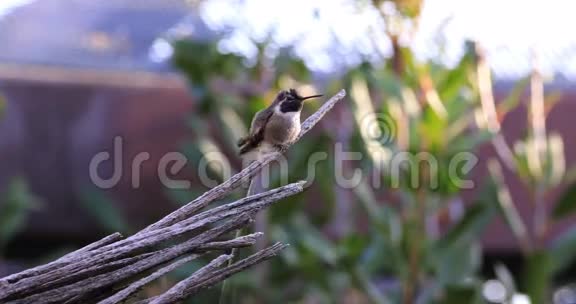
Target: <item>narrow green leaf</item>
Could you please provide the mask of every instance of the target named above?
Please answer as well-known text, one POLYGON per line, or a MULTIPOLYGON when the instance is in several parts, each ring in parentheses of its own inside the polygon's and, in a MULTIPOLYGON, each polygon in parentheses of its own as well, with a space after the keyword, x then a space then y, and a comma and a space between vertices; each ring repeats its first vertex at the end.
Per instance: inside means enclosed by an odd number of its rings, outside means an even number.
POLYGON ((485 198, 490 202, 495 203, 507 224, 516 238, 521 243, 522 247, 527 245, 528 235, 527 229, 513 201, 508 187, 505 181, 500 163, 494 159, 490 159, 488 162, 488 168, 490 172, 491 180, 488 182, 486 191, 484 193, 489 197, 485 198))
POLYGON ((469 208, 461 219, 440 239, 434 244, 430 250, 430 263, 434 268, 439 282, 444 285, 458 285, 463 283, 474 276, 481 264, 481 247, 477 241, 481 234, 492 219, 495 210, 489 204, 476 202, 469 208))
POLYGON ((564 177, 564 181, 567 183, 576 183, 576 166, 572 166, 569 168, 567 168, 564 177))
POLYGON ((204 189, 202 189, 194 187, 195 188, 189 189, 166 189, 166 195, 174 202, 178 205, 180 206, 184 205, 203 194, 205 192, 204 189))
POLYGON ((342 259, 351 264, 357 264, 357 262, 367 247, 368 245, 368 240, 365 236, 357 234, 351 234, 346 236, 338 242, 337 250, 342 262, 342 259))
POLYGON ((473 59, 470 53, 462 57, 462 58, 458 64, 455 68, 450 70, 446 70, 445 74, 440 76, 437 82, 437 89, 441 99, 446 102, 452 101, 460 92, 466 85, 468 81, 467 75, 473 68, 473 59))
POLYGON ((550 252, 551 258, 553 265, 553 273, 564 270, 572 263, 576 261, 576 226, 572 226, 568 230, 556 237, 553 241, 551 245, 550 252))
POLYGON ((2 203, 0 205, 0 249, 6 245, 13 237, 23 230, 26 220, 27 212, 35 206, 36 199, 31 195, 26 183, 22 178, 15 178, 10 182, 1 198, 2 203))
POLYGON ((187 143, 182 147, 182 151, 189 161, 188 164, 203 165, 204 172, 202 172, 210 181, 214 183, 223 181, 227 177, 231 176, 232 172, 231 173, 232 166, 226 155, 220 148, 216 142, 210 137, 205 137, 203 136, 198 138, 193 142, 187 143))
POLYGON ((558 102, 562 100, 562 96, 563 96, 561 91, 555 91, 546 95, 544 98, 545 107, 546 115, 551 111, 558 102))
POLYGON ((530 82, 530 76, 521 79, 515 84, 508 96, 504 99, 497 105, 499 114, 505 114, 514 109, 518 106, 521 100, 522 96, 530 82))
POLYGON ((1 120, 4 116, 5 108, 5 100, 4 96, 0 95, 0 118, 1 120))
POLYGON ((382 141, 388 141, 394 137, 395 125, 395 123, 388 116, 377 113, 375 110, 366 80, 360 77, 355 77, 352 81, 350 92, 354 117, 359 131, 365 145, 364 149, 372 162, 374 166, 381 167, 388 162, 392 152, 384 146, 382 141), (390 126, 390 130, 381 129, 381 136, 374 136, 370 129, 375 127, 375 123, 380 123, 383 121, 390 126), (394 133, 390 134, 386 131, 391 131, 394 133))
MULTIPOLYGON (((424 138, 428 149, 432 150, 436 150, 443 149, 446 144, 446 136, 448 124, 446 120, 441 117, 437 115, 435 111, 428 107, 423 113, 422 118, 418 123, 417 128, 420 133, 420 137, 424 138)), ((419 147, 417 144, 413 146, 419 147)))
POLYGON ((329 265, 336 265, 338 259, 336 247, 326 238, 302 216, 297 216, 294 220, 294 226, 299 233, 299 241, 302 246, 311 252, 312 252, 318 257, 320 257, 323 262, 329 265))
POLYGON ((98 189, 89 189, 82 192, 80 201, 82 206, 99 222, 101 226, 111 232, 129 232, 129 226, 125 221, 119 209, 109 197, 102 191, 98 189))
POLYGON ((461 220, 443 237, 436 242, 436 247, 440 249, 458 245, 468 244, 479 237, 482 232, 493 216, 494 210, 486 204, 476 203, 473 206, 469 207, 461 220))
POLYGON ((292 53, 293 50, 289 48, 283 48, 279 50, 279 55, 275 57, 274 66, 277 71, 277 75, 288 75, 299 81, 309 81, 310 77, 310 72, 307 67, 304 61, 294 56, 292 53))
POLYGON ((360 184, 356 187, 353 190, 356 196, 359 200, 368 217, 377 229, 389 243, 397 243, 400 241, 402 232, 401 227, 402 227, 400 217, 394 209, 387 205, 378 203, 376 197, 372 188, 370 188, 366 180, 362 180, 360 184))
POLYGON ((448 286, 444 292, 445 292, 444 298, 442 299, 441 303, 446 304, 468 304, 479 303, 480 299, 479 287, 472 285, 468 286, 448 286))
POLYGON ((473 151, 483 144, 490 141, 493 137, 493 133, 485 129, 480 129, 473 134, 462 134, 458 136, 451 138, 451 142, 447 147, 448 151, 455 153, 463 151, 473 151))
POLYGON ((247 128, 238 113, 233 110, 232 107, 223 105, 219 107, 217 117, 219 124, 222 128, 221 129, 221 133, 223 136, 228 149, 232 151, 237 151, 236 144, 241 137, 246 135, 248 132, 247 128))
POLYGON ((373 283, 370 279, 367 273, 360 268, 356 267, 351 271, 351 275, 355 282, 357 287, 365 293, 370 299, 372 303, 381 304, 389 304, 393 303, 390 299, 383 294, 373 283))
POLYGON ((576 183, 568 185, 559 198, 556 203, 552 213, 554 218, 558 219, 566 217, 573 214, 576 210, 576 183))
POLYGON ((481 264, 482 251, 479 242, 467 244, 461 244, 432 252, 433 260, 432 260, 438 282, 446 286, 450 286, 461 285, 474 277, 478 271, 481 264))
POLYGON ((550 255, 545 251, 537 251, 530 254, 527 258, 525 272, 523 276, 524 282, 524 289, 531 299, 531 303, 550 303, 549 299, 547 295, 549 291, 549 286, 551 278, 552 262, 550 255))
POLYGON ((371 274, 376 275, 383 272, 401 273, 405 273, 408 266, 406 260, 407 257, 403 254, 402 250, 398 244, 392 243, 383 236, 374 228, 373 236, 371 242, 363 253, 360 263, 364 270, 371 274))

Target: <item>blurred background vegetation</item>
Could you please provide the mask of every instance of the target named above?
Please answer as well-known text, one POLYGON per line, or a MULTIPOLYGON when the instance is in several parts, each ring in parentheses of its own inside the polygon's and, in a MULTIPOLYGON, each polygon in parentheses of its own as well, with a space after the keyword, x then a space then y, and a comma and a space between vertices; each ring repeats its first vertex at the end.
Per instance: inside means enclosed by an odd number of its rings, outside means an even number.
MULTIPOLYGON (((162 126, 145 126, 141 139, 124 134, 127 144, 137 146, 127 153, 147 151, 137 140, 154 141, 154 150, 170 139, 170 148, 182 152, 189 161, 186 176, 193 181, 190 190, 172 190, 162 186, 154 176, 141 187, 156 187, 155 196, 111 189, 100 190, 86 182, 86 160, 77 169, 84 178, 66 197, 78 208, 67 216, 86 213, 88 226, 70 226, 54 241, 42 248, 43 233, 26 232, 29 216, 43 217, 51 206, 27 182, 36 172, 32 160, 27 168, 5 177, 0 207, 0 255, 0 269, 6 274, 53 257, 90 240, 79 236, 77 230, 133 232, 206 190, 195 174, 196 164, 208 159, 208 177, 219 182, 231 174, 222 168, 241 169, 234 143, 246 134, 253 114, 269 104, 279 90, 294 87, 305 93, 320 92, 329 97, 344 87, 349 96, 313 131, 288 152, 290 182, 306 178, 310 155, 323 150, 329 158, 316 164, 316 174, 309 190, 272 207, 266 215, 267 239, 291 244, 281 257, 260 268, 234 276, 235 303, 576 303, 574 264, 576 256, 576 170, 565 156, 565 143, 573 134, 547 130, 549 113, 566 100, 561 89, 550 89, 534 55, 524 74, 502 88, 493 80, 489 58, 481 43, 471 40, 463 44, 461 56, 451 64, 444 62, 442 38, 434 41, 438 54, 425 60, 416 56, 413 46, 425 3, 419 0, 369 1, 349 1, 355 12, 371 11, 379 21, 370 33, 387 38, 389 51, 357 55, 359 61, 332 73, 316 74, 294 48, 277 44, 274 28, 262 38, 261 34, 245 37, 253 48, 251 58, 222 48, 222 42, 235 35, 235 28, 213 30, 208 40, 198 31, 189 33, 179 27, 155 36, 153 49, 168 50, 168 61, 183 78, 190 107, 178 107, 167 100, 182 98, 165 93, 151 102, 132 103, 132 108, 111 103, 108 110, 101 111, 95 127, 111 122, 118 130, 124 124, 113 121, 135 118, 121 113, 150 105, 151 111, 137 110, 140 116, 149 118, 164 107, 180 112, 182 135, 176 138, 162 126), (363 158, 339 163, 350 176, 356 168, 369 173, 351 190, 335 182, 336 144, 345 151, 361 151, 363 158), (145 213, 124 200, 153 205, 157 196, 173 202, 145 213), (479 156, 478 163, 471 171, 462 163, 451 166, 462 154, 479 156), (490 248, 503 233, 514 236, 504 251, 490 248), (463 181, 453 179, 454 172, 475 182, 473 189, 465 189, 463 181), (409 165, 394 171, 397 155, 404 155, 409 165), (513 137, 504 135, 510 120, 518 131, 513 137), (420 161, 422 157, 436 160, 434 164, 420 161), (497 222, 506 223, 498 229, 492 229, 497 222)), ((106 75, 93 74, 57 83, 65 89, 101 86, 94 98, 117 101, 131 94, 119 91, 106 75)), ((87 153, 110 148, 112 131, 101 136, 93 147, 71 151, 87 153)), ((110 36, 93 34, 90 41, 98 47, 115 49, 110 36)), ((206 0, 185 4, 191 15, 200 19, 206 0)), ((9 85, 5 88, 7 104, 19 105, 19 90, 9 85)), ((192 303, 214 303, 219 298, 218 290, 210 290, 192 303)), ((165 280, 145 291, 152 293, 171 284, 165 280)), ((311 102, 304 108, 304 116, 314 111, 320 104, 311 102)), ((150 17, 161 8, 145 0, 150 17)), ((144 99, 151 88, 134 87, 142 92, 133 99, 144 99)), ((335 53, 336 61, 345 62, 353 54, 335 53)), ((95 128, 78 123, 62 127, 67 129, 95 128)), ((186 276, 196 264, 173 274, 178 277, 186 276)), ((86 144, 80 138, 87 132, 72 138, 72 145, 86 144)), ((164 90, 172 90, 170 79, 161 81, 164 90)), ((142 80, 122 73, 122 81, 142 80)), ((52 71, 45 78, 50 79, 61 75, 52 71)), ((155 175, 155 169, 142 169, 149 175, 155 175)), ((285 183, 276 175, 272 184, 285 183)), ((47 79, 25 79, 33 84, 47 79)), ((173 118, 166 114, 160 124, 173 118)), ((338 40, 337 32, 330 39, 338 40)))

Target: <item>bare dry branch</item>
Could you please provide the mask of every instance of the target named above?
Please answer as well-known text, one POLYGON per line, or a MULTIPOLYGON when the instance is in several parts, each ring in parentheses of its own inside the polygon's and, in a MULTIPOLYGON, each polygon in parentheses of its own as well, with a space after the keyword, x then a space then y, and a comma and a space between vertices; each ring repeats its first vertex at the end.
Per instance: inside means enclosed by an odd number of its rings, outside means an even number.
POLYGON ((235 248, 247 247, 255 244, 258 238, 259 238, 264 234, 260 232, 255 233, 243 236, 230 240, 226 241, 216 242, 207 243, 198 247, 197 250, 200 251, 223 250, 229 250, 235 248))
POLYGON ((176 303, 194 295, 203 289, 208 288, 217 284, 234 274, 277 255, 282 250, 288 246, 288 245, 277 243, 252 255, 229 266, 219 270, 213 269, 200 274, 199 271, 176 285, 162 295, 149 302, 152 304, 161 304, 176 303))
MULTIPOLYGON (((49 302, 48 299, 58 302, 64 300, 71 294, 86 293, 115 283, 134 275, 147 270, 188 253, 199 247, 199 246, 235 229, 247 225, 251 216, 250 214, 242 214, 222 225, 209 230, 183 243, 160 251, 152 256, 115 271, 103 273, 78 282, 55 289, 50 289, 46 292, 38 293, 31 297, 23 299, 23 302, 14 302, 17 303, 26 303, 49 302)), ((26 295, 54 285, 54 279, 82 273, 83 269, 89 265, 98 263, 97 259, 91 258, 86 262, 80 263, 76 263, 47 274, 37 280, 27 281, 25 280, 20 284, 9 292, 9 296, 2 298, 12 299, 17 295, 26 295)))
POLYGON ((42 265, 32 268, 26 270, 0 279, 0 291, 3 286, 8 286, 8 284, 12 284, 22 279, 39 275, 53 270, 66 264, 67 261, 74 258, 76 256, 89 251, 93 250, 122 239, 122 235, 119 233, 114 233, 96 242, 90 244, 84 247, 73 252, 69 253, 54 261, 47 264, 42 265))
POLYGON ((208 264, 197 271, 188 278, 182 281, 154 300, 150 303, 160 304, 158 303, 172 303, 177 302, 187 297, 186 288, 190 284, 197 284, 205 280, 205 277, 210 275, 216 271, 219 267, 232 258, 232 255, 222 255, 211 261, 209 264, 208 264))
POLYGON ((112 250, 121 250, 127 246, 133 247, 135 243, 137 248, 141 248, 155 245, 183 234, 206 226, 237 214, 251 210, 264 208, 272 203, 281 199, 295 194, 303 190, 304 181, 298 182, 284 186, 256 195, 247 197, 231 203, 218 207, 209 210, 193 216, 187 219, 165 228, 161 228, 143 233, 127 239, 104 247, 96 251, 108 252, 112 250))
POLYGON ((199 257, 196 255, 189 255, 172 263, 160 269, 148 276, 137 281, 110 297, 104 300, 99 302, 99 304, 108 304, 121 303, 128 299, 140 290, 146 285, 170 272, 187 263, 199 257))

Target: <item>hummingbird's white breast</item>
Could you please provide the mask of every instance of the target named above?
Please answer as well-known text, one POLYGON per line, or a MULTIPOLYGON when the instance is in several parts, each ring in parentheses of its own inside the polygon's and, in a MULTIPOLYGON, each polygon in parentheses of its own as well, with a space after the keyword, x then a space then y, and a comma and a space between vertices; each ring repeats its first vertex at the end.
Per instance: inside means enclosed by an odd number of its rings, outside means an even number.
POLYGON ((300 111, 288 112, 284 112, 280 111, 279 107, 276 107, 266 126, 264 133, 264 141, 274 145, 275 144, 286 144, 296 139, 300 132, 301 127, 300 124, 300 111))

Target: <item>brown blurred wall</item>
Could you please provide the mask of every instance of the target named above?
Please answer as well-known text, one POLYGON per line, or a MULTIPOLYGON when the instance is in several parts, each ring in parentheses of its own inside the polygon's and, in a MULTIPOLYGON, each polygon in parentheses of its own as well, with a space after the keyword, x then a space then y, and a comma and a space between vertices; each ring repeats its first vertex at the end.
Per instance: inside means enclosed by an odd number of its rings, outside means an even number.
MULTIPOLYGON (((190 135, 186 125, 186 120, 193 104, 184 90, 141 88, 118 88, 78 85, 62 85, 31 83, 3 82, 0 87, 7 100, 5 119, 0 122, 0 185, 5 185, 8 179, 16 175, 25 176, 35 194, 43 199, 40 210, 31 212, 25 235, 41 238, 52 238, 61 236, 84 239, 98 233, 97 225, 78 203, 81 193, 90 183, 88 167, 91 159, 98 152, 104 151, 113 152, 113 137, 120 135, 123 139, 124 173, 130 169, 129 159, 139 152, 145 151, 151 154, 151 159, 142 165, 141 188, 130 189, 131 174, 123 174, 118 186, 106 191, 118 202, 122 202, 122 211, 135 221, 134 226, 142 226, 175 206, 167 201, 156 177, 155 164, 165 152, 180 150, 179 144, 190 135)), ((99 168, 101 177, 112 176, 112 162, 105 162, 99 168)))

